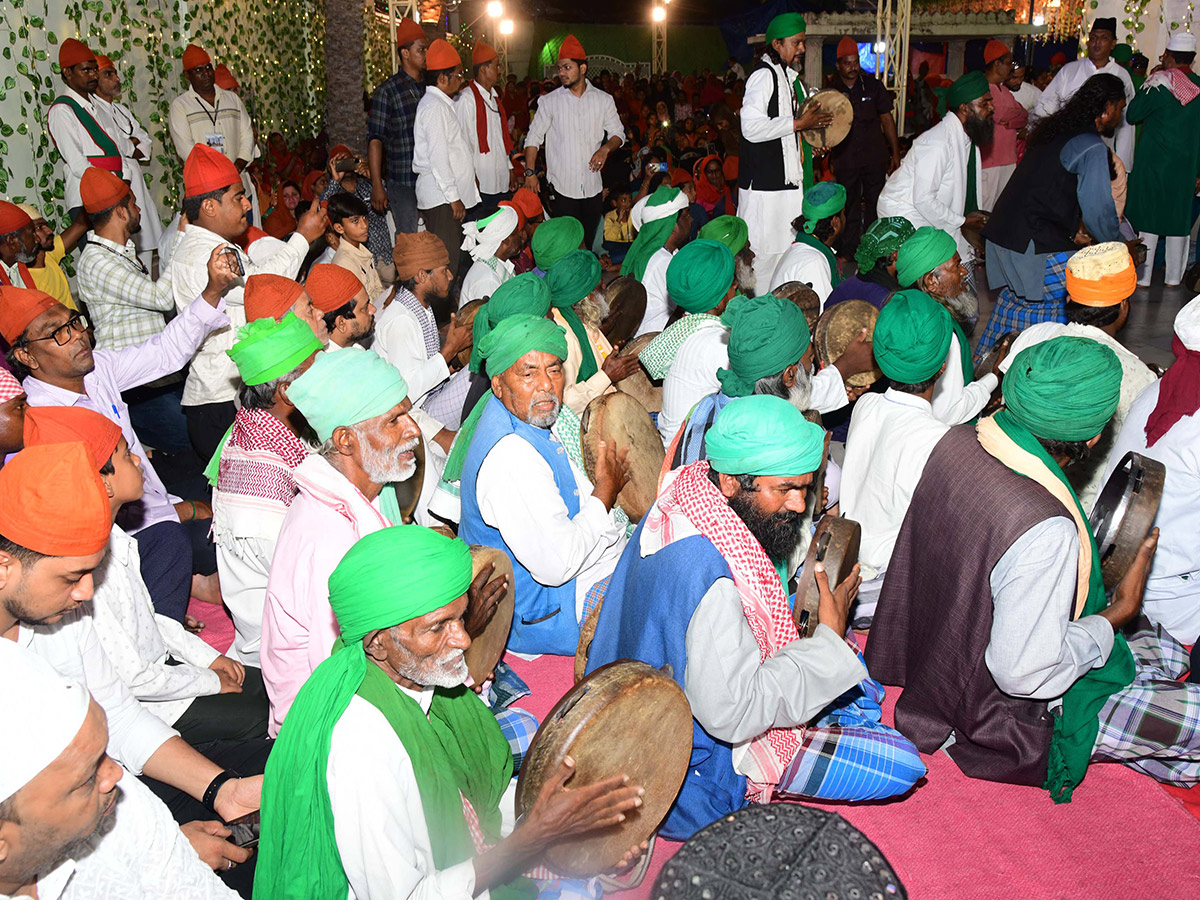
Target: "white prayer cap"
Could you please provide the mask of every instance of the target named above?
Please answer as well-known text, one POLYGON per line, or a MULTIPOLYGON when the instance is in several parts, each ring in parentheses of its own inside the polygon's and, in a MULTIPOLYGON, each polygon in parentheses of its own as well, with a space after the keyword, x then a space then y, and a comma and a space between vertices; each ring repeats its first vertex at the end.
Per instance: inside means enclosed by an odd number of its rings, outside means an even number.
POLYGON ((16 203, 16 205, 36 222, 38 220, 44 218, 39 210, 27 203, 16 203))
POLYGON ((1200 351, 1200 294, 1182 308, 1176 316, 1174 324, 1174 331, 1186 348, 1193 351, 1200 351))
POLYGON ((0 742, 0 801, 7 800, 33 779, 63 752, 79 733, 89 708, 90 695, 81 685, 65 680, 37 655, 9 640, 0 637, 0 683, 5 689, 5 718, 8 724, 7 732, 0 742))
POLYGON ((495 214, 477 222, 468 222, 463 225, 464 238, 461 248, 469 251, 472 258, 476 261, 493 258, 501 243, 517 229, 519 218, 516 210, 509 206, 501 206, 495 214))
POLYGON ((1194 34, 1186 32, 1177 32, 1170 37, 1166 49, 1169 51, 1177 51, 1190 53, 1194 53, 1197 48, 1197 40, 1194 34))

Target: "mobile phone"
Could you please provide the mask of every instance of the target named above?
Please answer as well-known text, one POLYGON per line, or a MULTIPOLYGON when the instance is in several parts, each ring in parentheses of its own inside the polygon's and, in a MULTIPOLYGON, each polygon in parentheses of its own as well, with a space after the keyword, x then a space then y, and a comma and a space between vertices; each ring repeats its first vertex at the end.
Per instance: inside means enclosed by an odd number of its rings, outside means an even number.
POLYGON ((334 167, 337 172, 345 173, 355 170, 360 162, 360 158, 356 157, 348 157, 337 161, 334 167))
POLYGON ((246 848, 257 846, 260 837, 261 817, 260 811, 255 811, 246 815, 226 823, 226 827, 232 832, 229 840, 237 846, 246 848))
POLYGON ((237 276, 241 277, 245 275, 244 267, 241 262, 240 257, 236 249, 232 247, 228 247, 223 252, 229 262, 230 268, 237 276))
POLYGON ((669 170, 669 164, 665 162, 660 162, 655 165, 654 171, 656 171, 659 173, 667 173, 669 170))

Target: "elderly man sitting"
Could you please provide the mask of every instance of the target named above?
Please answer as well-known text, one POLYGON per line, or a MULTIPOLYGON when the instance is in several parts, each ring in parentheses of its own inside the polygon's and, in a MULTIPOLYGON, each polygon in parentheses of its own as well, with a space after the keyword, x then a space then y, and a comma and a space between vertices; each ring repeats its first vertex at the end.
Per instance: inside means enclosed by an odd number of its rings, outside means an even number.
POLYGON ((1185 650, 1168 635, 1143 624, 1128 640, 1120 629, 1138 616, 1158 540, 1157 530, 1144 540, 1130 569, 1107 598, 1094 535, 1062 469, 1096 443, 1117 405, 1122 367, 1111 349, 1086 338, 1060 337, 1019 352, 1004 381, 1006 408, 977 425, 952 428, 932 450, 894 548, 866 653, 873 671, 882 681, 905 686, 896 708, 896 726, 927 753, 943 747, 968 777, 1046 787, 1056 802, 1067 802, 1093 761, 1119 761, 1163 781, 1187 786, 1200 780, 1200 686, 1175 681, 1186 667, 1185 650))
POLYGON ((755 295, 756 281, 754 267, 755 255, 748 238, 748 226, 744 220, 734 215, 723 215, 709 221, 701 227, 698 233, 698 238, 715 240, 725 244, 735 256, 735 282, 738 288, 737 292, 747 296, 755 295))
POLYGON ((625 545, 625 532, 612 512, 617 495, 627 480, 625 456, 601 441, 594 485, 571 458, 554 429, 562 405, 566 340, 561 327, 546 319, 521 314, 505 319, 477 345, 490 376, 492 395, 478 405, 460 433, 447 466, 447 478, 453 474, 461 457, 461 536, 466 542, 503 548, 514 565, 516 608, 508 648, 519 652, 575 655, 579 637, 579 623, 601 595, 625 545))
POLYGON ((469 252, 474 262, 463 278, 459 299, 459 307, 472 300, 490 297, 496 288, 516 274, 512 258, 519 254, 523 246, 524 233, 519 227, 519 215, 513 207, 502 206, 495 213, 477 222, 466 222, 462 227, 463 234, 462 249, 469 252))
POLYGON ((304 439, 315 443, 315 434, 288 396, 288 389, 309 367, 322 346, 306 323, 289 311, 278 324, 273 318, 256 319, 240 330, 237 341, 229 352, 244 382, 239 391, 239 409, 229 433, 205 472, 213 486, 213 530, 224 601, 234 623, 233 658, 258 667, 264 605, 272 558, 287 511, 298 489, 292 472, 310 455, 304 439))
POLYGON ((691 764, 681 792, 660 831, 677 841, 751 801, 768 802, 775 794, 845 800, 879 799, 905 793, 926 771, 911 743, 881 722, 882 688, 870 679, 852 640, 846 640, 847 613, 859 586, 857 569, 832 591, 821 568, 819 624, 811 638, 799 639, 787 593, 785 560, 797 544, 807 488, 824 455, 824 432, 782 397, 758 396, 733 399, 719 414, 707 440, 708 457, 669 475, 655 504, 634 533, 614 575, 601 610, 588 662, 589 671, 623 657, 670 668, 690 702, 695 720, 691 764))
POLYGON ((472 643, 463 623, 472 576, 471 556, 464 543, 416 526, 398 526, 363 537, 350 549, 330 577, 330 603, 342 627, 342 639, 302 688, 283 725, 264 785, 263 827, 255 895, 262 900, 298 897, 416 897, 469 898, 490 891, 492 897, 534 896, 534 886, 520 875, 559 839, 620 822, 622 813, 641 805, 642 789, 617 776, 591 785, 562 786, 573 772, 565 760, 508 838, 502 837, 502 819, 511 819, 512 754, 488 710, 463 683, 467 675, 463 652, 472 643))

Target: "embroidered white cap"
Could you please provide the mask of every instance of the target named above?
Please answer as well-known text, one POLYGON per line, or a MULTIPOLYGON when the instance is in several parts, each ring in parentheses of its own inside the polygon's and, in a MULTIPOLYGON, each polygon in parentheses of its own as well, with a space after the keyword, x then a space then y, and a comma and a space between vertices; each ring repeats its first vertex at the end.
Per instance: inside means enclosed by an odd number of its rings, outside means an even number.
POLYGON ((1170 51, 1190 52, 1193 53, 1197 50, 1197 40, 1194 34, 1187 32, 1177 32, 1170 37, 1166 49, 1170 51))

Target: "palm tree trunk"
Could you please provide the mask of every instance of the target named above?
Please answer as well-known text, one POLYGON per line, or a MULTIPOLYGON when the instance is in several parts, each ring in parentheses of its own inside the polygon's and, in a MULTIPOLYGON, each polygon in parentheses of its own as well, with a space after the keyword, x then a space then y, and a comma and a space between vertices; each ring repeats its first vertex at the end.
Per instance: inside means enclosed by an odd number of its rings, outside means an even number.
POLYGON ((367 119, 363 102, 364 64, 363 50, 364 40, 364 5, 371 0, 324 0, 326 19, 325 52, 326 60, 326 125, 330 145, 344 143, 366 154, 367 119))

